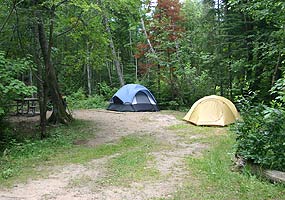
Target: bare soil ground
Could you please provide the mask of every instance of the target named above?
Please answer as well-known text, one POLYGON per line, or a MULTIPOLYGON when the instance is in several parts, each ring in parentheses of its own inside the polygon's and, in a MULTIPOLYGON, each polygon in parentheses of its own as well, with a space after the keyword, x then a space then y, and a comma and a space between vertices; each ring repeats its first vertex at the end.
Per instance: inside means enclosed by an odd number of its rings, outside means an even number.
MULTIPOLYGON (((107 156, 99 159, 95 159, 85 164, 73 164, 53 168, 47 178, 35 180, 30 180, 26 183, 17 184, 13 188, 9 188, 0 190, 0 200, 18 199, 41 200, 47 199, 64 200, 87 200, 91 199, 106 200, 140 200, 162 198, 171 198, 173 193, 181 187, 186 179, 191 177, 184 162, 184 158, 190 155, 199 156, 202 150, 208 147, 204 144, 194 143, 189 144, 183 142, 183 138, 174 131, 166 127, 186 122, 178 120, 172 115, 159 112, 147 112, 131 113, 113 112, 102 110, 79 110, 73 112, 74 118, 92 121, 96 124, 97 129, 95 138, 84 142, 84 145, 95 146, 106 143, 114 143, 122 137, 129 135, 144 135, 148 134, 155 137, 158 141, 173 147, 168 149, 164 149, 160 151, 150 152, 155 159, 154 166, 150 166, 158 169, 163 178, 157 180, 147 181, 133 181, 129 186, 118 186, 101 184, 97 181, 106 176, 106 164, 109 160, 117 155, 107 156)), ((34 120, 37 118, 30 118, 27 120, 34 120)))

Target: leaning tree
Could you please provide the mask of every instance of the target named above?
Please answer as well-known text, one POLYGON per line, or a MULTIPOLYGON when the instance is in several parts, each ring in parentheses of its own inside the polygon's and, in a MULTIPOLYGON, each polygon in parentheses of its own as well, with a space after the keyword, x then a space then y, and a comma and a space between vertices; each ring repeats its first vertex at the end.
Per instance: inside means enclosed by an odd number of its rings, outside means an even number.
POLYGON ((72 121, 72 117, 70 113, 67 112, 64 103, 63 98, 61 94, 59 84, 58 84, 56 72, 52 57, 52 52, 54 37, 54 33, 55 15, 56 9, 68 1, 62 1, 55 3, 51 2, 44 4, 34 0, 32 6, 34 13, 34 33, 35 41, 39 41, 38 42, 40 49, 41 55, 37 54, 39 58, 37 64, 43 63, 43 68, 37 66, 42 70, 39 70, 39 80, 40 84, 38 84, 40 90, 39 94, 41 114, 41 119, 42 135, 43 137, 45 132, 46 118, 46 114, 47 94, 52 102, 53 109, 52 113, 48 120, 48 122, 53 124, 62 123, 66 124, 72 121), (47 20, 47 25, 43 22, 47 20))

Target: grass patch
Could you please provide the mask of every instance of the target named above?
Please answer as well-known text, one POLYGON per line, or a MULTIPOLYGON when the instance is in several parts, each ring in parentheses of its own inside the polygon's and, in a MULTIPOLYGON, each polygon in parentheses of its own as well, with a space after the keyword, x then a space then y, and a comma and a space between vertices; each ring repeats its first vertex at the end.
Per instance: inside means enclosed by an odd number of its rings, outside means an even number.
POLYGON ((144 138, 130 135, 130 136, 123 137, 117 142, 119 143, 111 144, 103 144, 95 148, 94 147, 80 146, 75 146, 72 148, 68 149, 68 151, 57 155, 56 157, 51 160, 52 163, 61 164, 63 164, 67 162, 70 163, 84 163, 96 158, 100 158, 105 156, 112 155, 119 152, 125 151, 132 148, 137 147, 142 147, 146 144, 144 138))
POLYGON ((109 161, 107 165, 109 175, 99 182, 103 184, 112 185, 126 185, 134 181, 153 180, 159 177, 159 172, 157 169, 153 168, 154 164, 154 157, 149 153, 159 148, 159 144, 158 144, 149 137, 143 140, 145 142, 143 146, 138 146, 134 149, 130 149, 117 156, 109 161))
POLYGON ((136 181, 149 180, 153 180, 159 177, 159 171, 156 169, 149 166, 150 162, 154 162, 154 157, 149 154, 144 149, 137 149, 139 150, 134 150, 122 153, 121 155, 117 157, 112 159, 108 164, 108 173, 110 174, 108 177, 101 181, 101 183, 111 185, 126 185, 132 182, 136 181))
POLYGON ((185 115, 187 112, 183 112, 172 110, 161 110, 160 113, 169 115, 173 115, 177 120, 182 120, 185 115))
POLYGON ((143 138, 132 136, 124 137, 115 144, 107 144, 101 145, 95 148, 86 146, 74 145, 74 141, 81 140, 85 140, 96 135, 96 129, 92 122, 84 121, 75 121, 74 123, 68 126, 60 126, 49 131, 50 137, 44 140, 28 140, 21 142, 15 142, 10 144, 10 148, 7 148, 0 159, 0 185, 5 186, 10 186, 17 182, 23 182, 30 178, 44 177, 48 172, 48 166, 61 165, 72 163, 83 163, 94 159, 124 151, 131 148, 145 145, 145 142, 143 138))
MULTIPOLYGON (((165 148, 165 146, 158 144, 152 137, 144 135, 146 136, 128 136, 123 138, 116 144, 103 145, 97 148, 96 152, 94 151, 92 156, 85 157, 84 161, 88 161, 87 157, 91 158, 98 157, 102 157, 102 155, 114 155, 115 153, 119 153, 112 158, 106 163, 107 175, 98 181, 91 178, 87 176, 83 176, 73 180, 69 186, 80 186, 88 184, 92 187, 97 188, 98 184, 102 186, 115 185, 121 185, 126 186, 134 181, 153 180, 159 178, 159 172, 157 169, 153 168, 154 164, 154 157, 149 153, 158 149, 165 148)), ((78 162, 79 157, 82 160, 82 156, 86 155, 86 151, 85 153, 79 153, 79 156, 75 156, 77 159, 72 161, 78 162)), ((72 158, 73 156, 67 156, 72 158)))
POLYGON ((69 184, 68 186, 72 188, 73 187, 80 187, 85 185, 91 182, 92 181, 92 177, 91 177, 87 175, 82 175, 82 176, 74 178, 69 184))
POLYGON ((175 131, 176 133, 181 139, 184 143, 188 143, 189 144, 199 142, 199 143, 203 143, 210 144, 216 137, 227 134, 228 127, 224 127, 196 126, 189 123, 182 123, 184 124, 179 124, 173 125, 167 128, 168 130, 175 131))
POLYGON ((279 200, 284 199, 285 192, 284 191, 284 186, 271 184, 267 182, 262 181, 256 177, 247 173, 243 174, 231 171, 232 147, 234 143, 234 136, 230 134, 231 135, 223 135, 217 136, 213 142, 213 148, 202 157, 198 158, 188 157, 187 160, 188 166, 193 175, 193 179, 187 183, 184 188, 174 194, 174 200, 183 199, 192 199, 211 200, 215 199, 219 200, 224 199, 246 199, 244 200, 250 199, 257 200, 266 199, 279 200))
POLYGON ((177 132, 182 136, 187 137, 188 135, 192 135, 203 134, 207 136, 214 134, 222 133, 224 134, 228 129, 227 127, 223 127, 205 126, 197 126, 190 124, 192 123, 185 123, 187 122, 180 124, 176 124, 168 127, 169 130, 172 130, 177 132))
POLYGON ((177 131, 181 130, 185 131, 185 130, 189 129, 189 124, 185 123, 181 124, 177 124, 167 127, 167 129, 177 131))
POLYGON ((39 140, 35 138, 25 139, 21 141, 15 140, 11 140, 0 158, 0 184, 8 186, 13 184, 16 181, 23 181, 27 179, 27 177, 37 177, 45 171, 44 168, 38 166, 49 164, 52 159, 74 147, 73 142, 79 139, 83 140, 94 135, 95 133, 96 127, 92 126, 90 122, 86 121, 80 121, 78 120, 68 126, 61 126, 48 130, 49 137, 43 140, 39 140))

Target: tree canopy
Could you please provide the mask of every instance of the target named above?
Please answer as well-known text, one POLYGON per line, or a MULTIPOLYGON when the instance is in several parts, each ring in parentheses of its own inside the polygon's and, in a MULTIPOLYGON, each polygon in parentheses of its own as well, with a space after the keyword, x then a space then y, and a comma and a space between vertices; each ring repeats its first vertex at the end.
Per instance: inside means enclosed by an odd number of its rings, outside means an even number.
MULTIPOLYGON (((2 84, 9 79, 5 74, 15 78, 13 83, 20 86, 37 85, 38 96, 43 97, 42 108, 47 103, 47 99, 53 98, 53 102, 60 102, 60 95, 69 95, 82 89, 87 96, 98 95, 105 95, 106 99, 110 99, 109 88, 117 88, 126 83, 139 82, 150 88, 157 98, 162 107, 178 108, 190 105, 203 96, 213 94, 219 94, 233 100, 237 96, 245 96, 252 92, 256 93, 254 101, 268 103, 276 96, 268 91, 281 78, 284 71, 285 40, 284 18, 285 10, 284 2, 280 0, 275 1, 205 0, 201 1, 191 0, 180 1, 176 0, 147 0, 143 1, 135 0, 112 0, 90 1, 64 0, 20 1, 2 0, 0 11, 0 42, 1 60, 10 64, 2 64, 1 79, 1 94, 7 94, 8 88, 12 85, 2 84), (27 66, 27 71, 21 70, 17 72, 18 66, 27 66), (19 63, 14 65, 10 63, 19 63)), ((68 117, 63 113, 55 118, 54 122, 68 121, 68 117)), ((17 93, 16 89, 9 91, 9 96, 12 100, 17 93)), ((2 114, 4 108, 2 103, 1 110, 2 114)), ((56 105, 60 111, 61 105, 56 105)))

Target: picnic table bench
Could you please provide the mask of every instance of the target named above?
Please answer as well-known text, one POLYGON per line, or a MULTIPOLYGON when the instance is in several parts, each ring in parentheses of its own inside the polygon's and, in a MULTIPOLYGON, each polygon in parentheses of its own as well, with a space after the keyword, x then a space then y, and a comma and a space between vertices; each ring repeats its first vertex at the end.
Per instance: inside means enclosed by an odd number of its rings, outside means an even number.
POLYGON ((38 99, 39 98, 25 98, 21 99, 16 99, 16 104, 17 114, 24 115, 22 114, 27 114, 32 113, 30 114, 35 115, 36 111, 36 107, 38 99))

